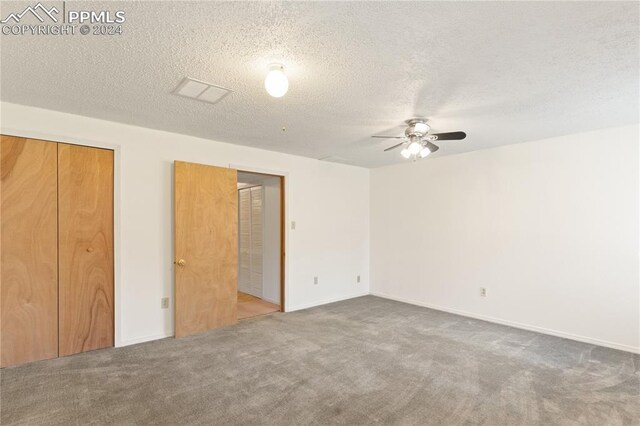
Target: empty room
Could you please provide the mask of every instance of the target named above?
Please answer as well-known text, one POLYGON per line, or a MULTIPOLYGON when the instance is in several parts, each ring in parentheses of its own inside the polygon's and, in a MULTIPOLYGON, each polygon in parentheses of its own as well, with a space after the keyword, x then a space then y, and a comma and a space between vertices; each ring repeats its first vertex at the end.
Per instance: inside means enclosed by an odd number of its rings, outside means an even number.
POLYGON ((607 1, 375 1, 4 1, 0 2, 0 416, 1 425, 582 425, 640 425, 640 3, 607 1))

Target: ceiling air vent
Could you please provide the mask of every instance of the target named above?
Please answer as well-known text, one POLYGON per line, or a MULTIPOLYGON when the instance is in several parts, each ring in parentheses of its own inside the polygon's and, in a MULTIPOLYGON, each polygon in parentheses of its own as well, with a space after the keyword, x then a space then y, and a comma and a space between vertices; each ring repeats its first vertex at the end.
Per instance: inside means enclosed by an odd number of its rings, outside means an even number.
POLYGON ((215 104, 232 92, 232 90, 187 77, 186 76, 172 93, 176 95, 189 98, 208 103, 215 104))

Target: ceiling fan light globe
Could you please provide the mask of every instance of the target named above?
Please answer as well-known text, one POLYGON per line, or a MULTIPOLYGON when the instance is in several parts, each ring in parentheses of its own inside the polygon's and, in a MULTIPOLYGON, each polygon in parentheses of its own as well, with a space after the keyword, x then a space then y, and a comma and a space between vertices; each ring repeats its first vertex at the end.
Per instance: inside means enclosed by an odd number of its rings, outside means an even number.
POLYGON ((419 154, 421 158, 425 158, 432 152, 426 147, 422 149, 419 154))
POLYGON ((410 154, 417 154, 421 151, 422 147, 420 143, 414 141, 409 144, 407 148, 410 154))
POLYGON ((407 159, 410 158, 411 154, 409 150, 407 148, 403 148, 405 149, 402 149, 401 154, 403 157, 407 159))

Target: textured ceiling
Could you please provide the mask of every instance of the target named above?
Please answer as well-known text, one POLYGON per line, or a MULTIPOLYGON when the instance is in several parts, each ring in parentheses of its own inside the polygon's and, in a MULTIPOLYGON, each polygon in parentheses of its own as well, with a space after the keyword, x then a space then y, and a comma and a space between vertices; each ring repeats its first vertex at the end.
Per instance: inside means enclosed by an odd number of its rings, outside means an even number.
MULTIPOLYGON (((638 122, 640 3, 588 2, 287 2, 66 2, 67 9, 125 9, 127 18, 122 36, 1 36, 1 100, 316 158, 332 157, 339 161, 371 167, 403 161, 398 152, 381 152, 394 142, 369 138, 374 134, 402 134, 402 121, 413 116, 427 116, 434 132, 463 130, 469 135, 465 141, 442 142, 437 156, 630 123, 638 122), (170 94, 185 75, 235 90, 233 94, 213 106, 170 94), (262 86, 268 63, 284 62, 290 81, 290 92, 281 100, 269 97, 262 86)), ((2 17, 30 3, 1 2, 2 17)))

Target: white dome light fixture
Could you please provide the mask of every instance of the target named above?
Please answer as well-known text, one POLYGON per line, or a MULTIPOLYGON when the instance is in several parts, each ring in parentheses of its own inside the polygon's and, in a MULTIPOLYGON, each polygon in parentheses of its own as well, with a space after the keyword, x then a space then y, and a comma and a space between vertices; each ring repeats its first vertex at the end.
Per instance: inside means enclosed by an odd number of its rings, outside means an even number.
POLYGON ((271 64, 269 67, 269 71, 265 79, 265 88, 269 95, 273 97, 278 98, 283 97, 287 93, 289 85, 288 79, 284 71, 284 66, 281 64, 271 64))

